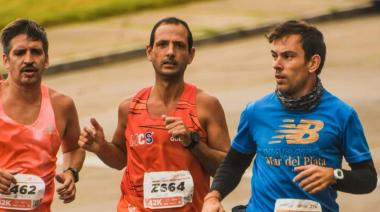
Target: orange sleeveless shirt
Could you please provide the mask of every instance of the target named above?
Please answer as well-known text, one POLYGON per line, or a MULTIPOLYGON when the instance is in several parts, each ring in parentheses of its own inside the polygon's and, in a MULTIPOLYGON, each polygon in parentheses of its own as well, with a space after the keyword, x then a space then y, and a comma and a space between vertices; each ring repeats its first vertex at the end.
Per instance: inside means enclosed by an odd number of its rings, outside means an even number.
MULTIPOLYGON (((122 195, 119 202, 118 208, 118 212, 131 211, 153 211, 150 209, 146 209, 143 205, 144 173, 148 172, 188 170, 193 178, 194 188, 192 202, 187 204, 180 208, 160 209, 154 211, 201 211, 204 196, 207 194, 210 182, 210 177, 205 171, 197 158, 193 155, 189 149, 184 148, 180 141, 173 139, 166 129, 162 118, 150 116, 147 107, 147 101, 151 92, 152 87, 148 87, 138 92, 131 102, 128 115, 127 126, 125 132, 127 152, 127 164, 121 185, 122 195)), ((200 134, 201 142, 207 142, 207 136, 205 131, 201 126, 198 119, 195 102, 197 91, 196 87, 189 84, 185 84, 184 90, 180 98, 174 111, 171 111, 168 116, 182 117, 185 124, 190 131, 196 131, 200 134)))
MULTIPOLYGON (((32 211, 37 212, 49 212, 54 193, 54 180, 56 165, 56 155, 60 145, 61 141, 56 125, 54 112, 50 100, 48 87, 42 85, 41 88, 42 98, 40 111, 38 116, 34 123, 30 125, 26 125, 18 123, 5 114, 1 101, 0 103, 0 167, 3 169, 8 169, 18 171, 18 173, 29 174, 35 175, 41 177, 45 183, 45 194, 40 206, 32 211)), ((5 209, 0 209, 0 212, 13 211, 5 209)))

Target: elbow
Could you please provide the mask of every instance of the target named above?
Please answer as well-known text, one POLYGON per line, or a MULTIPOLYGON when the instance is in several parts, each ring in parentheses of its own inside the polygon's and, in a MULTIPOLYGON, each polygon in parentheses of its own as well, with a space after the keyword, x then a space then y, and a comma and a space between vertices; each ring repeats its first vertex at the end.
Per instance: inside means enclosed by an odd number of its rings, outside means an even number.
POLYGON ((114 164, 106 163, 104 164, 111 168, 117 170, 119 170, 120 171, 124 169, 125 165, 120 164, 116 164, 112 163, 114 164))
POLYGON ((369 186, 368 192, 366 193, 369 193, 375 190, 377 186, 378 182, 378 178, 376 174, 374 177, 373 184, 372 182, 369 186))
POLYGON ((120 165, 112 167, 113 168, 120 171, 124 169, 125 165, 120 165))
POLYGON ((104 164, 113 169, 120 170, 124 169, 124 168, 126 165, 126 160, 123 160, 122 158, 111 160, 107 160, 104 158, 100 158, 104 164))
POLYGON ((120 171, 121 170, 123 170, 126 166, 126 160, 119 160, 121 161, 117 161, 119 162, 115 164, 111 167, 113 168, 120 171))
POLYGON ((366 194, 370 193, 376 189, 378 180, 376 173, 372 173, 368 181, 362 183, 362 186, 360 192, 356 193, 359 194, 366 194))

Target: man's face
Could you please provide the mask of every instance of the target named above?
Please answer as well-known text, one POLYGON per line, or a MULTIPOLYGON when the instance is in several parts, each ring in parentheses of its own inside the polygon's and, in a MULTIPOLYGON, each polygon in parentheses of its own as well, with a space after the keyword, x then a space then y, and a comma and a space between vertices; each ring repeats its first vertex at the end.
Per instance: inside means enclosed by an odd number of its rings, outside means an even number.
POLYGON ((10 51, 8 56, 3 53, 3 63, 8 72, 10 79, 21 85, 32 85, 41 82, 42 73, 48 66, 48 56, 44 53, 42 42, 40 41, 31 40, 26 34, 21 34, 14 37, 10 42, 10 51))
POLYGON ((302 47, 301 36, 293 34, 294 35, 288 35, 273 41, 271 53, 273 58, 273 64, 272 66, 275 71, 275 76, 277 87, 280 92, 289 96, 296 97, 300 97, 305 95, 311 91, 313 83, 310 82, 314 79, 310 76, 312 76, 312 72, 310 72, 310 63, 305 61, 305 53, 302 47))
POLYGON ((185 27, 179 24, 166 24, 164 23, 158 27, 155 33, 155 39, 153 47, 147 46, 147 52, 148 58, 152 63, 157 75, 167 78, 175 78, 182 77, 185 70, 188 64, 190 64, 194 56, 195 49, 193 48, 189 51, 188 43, 187 39, 188 37, 188 33, 185 27))

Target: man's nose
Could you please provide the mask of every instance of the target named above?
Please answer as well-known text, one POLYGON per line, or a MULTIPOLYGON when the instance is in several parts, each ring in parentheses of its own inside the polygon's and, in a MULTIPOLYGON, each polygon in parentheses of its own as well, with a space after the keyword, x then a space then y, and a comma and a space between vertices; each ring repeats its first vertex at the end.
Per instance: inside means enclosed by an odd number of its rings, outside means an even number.
POLYGON ((170 43, 167 49, 167 53, 166 51, 167 56, 174 56, 175 55, 175 51, 174 44, 172 43, 170 43))
POLYGON ((273 59, 272 68, 276 70, 282 70, 283 67, 282 62, 280 57, 275 58, 273 59))
POLYGON ((34 61, 33 57, 30 51, 28 51, 25 53, 24 62, 26 64, 32 64, 34 61))

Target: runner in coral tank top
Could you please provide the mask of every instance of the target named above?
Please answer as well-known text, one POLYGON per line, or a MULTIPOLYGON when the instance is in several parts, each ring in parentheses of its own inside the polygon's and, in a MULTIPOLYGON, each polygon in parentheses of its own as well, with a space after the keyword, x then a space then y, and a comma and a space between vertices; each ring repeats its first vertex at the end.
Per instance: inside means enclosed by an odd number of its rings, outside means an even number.
POLYGON ((54 178, 59 183, 56 190, 61 200, 65 203, 72 202, 75 198, 75 183, 78 179, 78 172, 83 164, 85 153, 77 144, 80 134, 78 117, 74 103, 71 98, 49 88, 42 84, 42 75, 48 66, 48 43, 46 34, 41 26, 34 22, 26 19, 18 19, 2 29, 1 40, 3 47, 3 63, 8 73, 7 79, 0 81, 0 212, 22 211, 43 212, 49 212, 55 190, 54 185, 54 178), (62 145, 64 171, 56 175, 56 154, 62 145))
POLYGON ((185 83, 183 78, 186 67, 191 63, 195 53, 191 32, 185 22, 174 17, 161 19, 153 28, 150 43, 146 48, 148 59, 152 62, 155 72, 155 84, 138 92, 133 98, 127 98, 119 104, 118 122, 112 142, 106 142, 102 128, 95 119, 91 119, 91 127, 86 127, 82 132, 79 142, 80 146, 89 151, 96 153, 101 160, 110 167, 121 170, 126 167, 121 186, 122 194, 117 208, 117 212, 138 211, 173 211, 194 212, 201 211, 204 197, 209 189, 210 177, 214 175, 218 166, 223 159, 229 147, 230 143, 224 112, 218 100, 192 85, 185 83))
POLYGON ((1 103, 0 107, 0 166, 4 169, 14 170, 18 173, 35 175, 41 177, 45 183, 45 193, 40 207, 34 211, 42 212, 45 211, 49 211, 50 205, 52 201, 54 192, 54 183, 56 155, 60 145, 61 145, 61 140, 55 124, 55 118, 53 109, 51 105, 50 99, 47 87, 42 86, 41 93, 42 93, 41 110, 35 122, 30 125, 25 125, 15 121, 5 114, 1 103))
MULTIPOLYGON (((187 211, 195 211, 200 209, 203 201, 203 196, 208 192, 210 177, 204 171, 200 163, 196 157, 182 145, 178 138, 171 136, 165 127, 164 120, 160 117, 152 117, 149 113, 147 107, 147 100, 151 92, 151 88, 146 88, 139 92, 133 99, 128 116, 128 126, 125 132, 127 151, 127 165, 122 183, 122 187, 123 195, 119 203, 121 207, 130 203, 141 208, 144 206, 154 208, 161 208, 164 203, 171 207, 180 206, 185 205, 187 199, 191 200, 190 204, 186 204, 187 211), (145 179, 145 183, 151 183, 144 185, 144 174, 150 173, 149 176, 153 178, 167 172, 175 174, 182 171, 187 171, 184 175, 189 178, 169 181, 162 180, 155 183, 145 179), (185 201, 178 201, 173 194, 180 191, 184 192, 188 190, 195 191, 185 195, 185 201), (154 206, 154 200, 161 203, 154 206), (194 183, 195 182, 204 182, 202 183, 194 183)), ((195 131, 199 133, 202 142, 207 142, 207 134, 202 128, 198 120, 196 109, 195 100, 197 89, 195 86, 186 84, 184 91, 177 104, 174 110, 168 115, 182 117, 184 123, 190 131, 195 131)), ((172 176, 168 174, 168 179, 172 176)))

